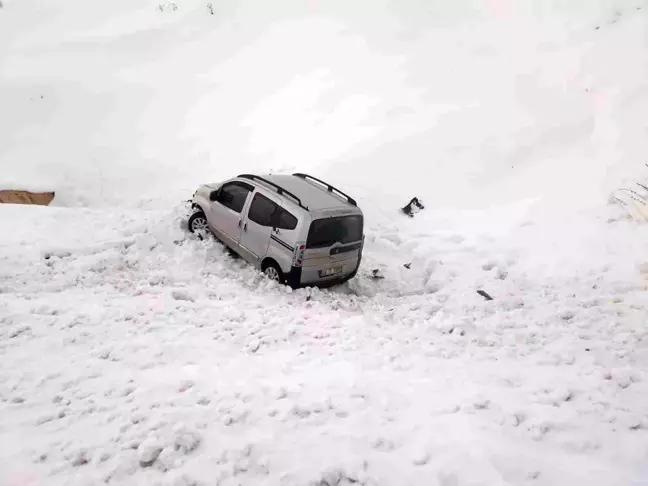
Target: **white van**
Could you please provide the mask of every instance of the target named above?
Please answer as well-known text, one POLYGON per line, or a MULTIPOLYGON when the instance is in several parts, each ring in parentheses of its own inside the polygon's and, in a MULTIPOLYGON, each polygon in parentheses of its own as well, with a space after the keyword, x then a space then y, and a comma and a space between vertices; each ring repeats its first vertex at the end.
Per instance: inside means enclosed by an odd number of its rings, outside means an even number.
POLYGON ((192 199, 193 213, 188 221, 189 231, 202 235, 209 230, 228 247, 274 280, 294 287, 307 286, 326 286, 344 282, 356 276, 361 260, 364 242, 363 225, 363 214, 354 199, 329 184, 307 174, 297 173, 290 175, 261 175, 243 174, 219 184, 202 185, 195 193, 192 199))

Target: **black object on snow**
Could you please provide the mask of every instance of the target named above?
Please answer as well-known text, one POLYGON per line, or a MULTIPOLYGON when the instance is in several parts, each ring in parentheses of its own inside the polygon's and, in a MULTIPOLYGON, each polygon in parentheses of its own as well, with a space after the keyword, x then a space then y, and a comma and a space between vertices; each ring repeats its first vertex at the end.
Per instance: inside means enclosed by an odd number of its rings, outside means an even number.
POLYGON ((373 269, 372 272, 372 278, 377 279, 383 279, 384 277, 380 271, 379 269, 373 269))
POLYGON ((400 209, 405 213, 405 214, 411 217, 415 216, 414 215, 414 210, 413 206, 417 208, 418 208, 418 210, 424 209, 424 207, 417 197, 414 197, 407 205, 400 209))
POLYGON ((406 267, 404 268, 411 269, 411 262, 409 263, 407 263, 402 266, 406 267))
POLYGON ((488 301, 495 300, 489 294, 482 290, 478 290, 477 293, 483 297, 488 301))

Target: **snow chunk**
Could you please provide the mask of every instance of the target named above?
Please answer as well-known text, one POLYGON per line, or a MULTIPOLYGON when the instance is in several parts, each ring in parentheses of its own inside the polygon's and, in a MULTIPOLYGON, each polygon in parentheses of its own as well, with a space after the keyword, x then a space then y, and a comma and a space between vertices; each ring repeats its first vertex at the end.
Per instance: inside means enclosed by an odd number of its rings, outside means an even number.
POLYGON ((156 438, 149 438, 141 443, 138 448, 138 457, 139 463, 141 467, 148 467, 152 466, 164 448, 160 441, 156 438))
POLYGON ((202 440, 200 434, 197 432, 189 429, 182 425, 175 428, 175 436, 174 445, 175 449, 180 451, 184 454, 189 454, 198 448, 202 440))
POLYGON ((191 295, 190 294, 187 290, 183 289, 174 289, 171 293, 173 299, 179 301, 186 301, 193 302, 195 301, 195 297, 191 295))

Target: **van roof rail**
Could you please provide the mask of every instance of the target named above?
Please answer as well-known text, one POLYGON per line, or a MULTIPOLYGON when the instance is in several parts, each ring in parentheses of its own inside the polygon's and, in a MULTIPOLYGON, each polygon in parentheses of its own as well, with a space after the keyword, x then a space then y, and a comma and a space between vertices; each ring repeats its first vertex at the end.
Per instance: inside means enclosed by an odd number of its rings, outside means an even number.
POLYGON ((284 194, 292 198, 297 202, 299 206, 308 211, 308 207, 303 205, 300 198, 295 195, 289 191, 275 183, 268 180, 262 177, 256 175, 250 174, 241 174, 237 177, 254 181, 258 181, 270 186, 276 190, 279 195, 283 195, 284 194))
POLYGON ((347 199, 350 204, 357 207, 357 203, 354 199, 338 189, 331 185, 315 177, 302 173, 295 173, 292 175, 306 180, 310 179, 321 184, 326 188, 328 192, 335 192, 347 199))

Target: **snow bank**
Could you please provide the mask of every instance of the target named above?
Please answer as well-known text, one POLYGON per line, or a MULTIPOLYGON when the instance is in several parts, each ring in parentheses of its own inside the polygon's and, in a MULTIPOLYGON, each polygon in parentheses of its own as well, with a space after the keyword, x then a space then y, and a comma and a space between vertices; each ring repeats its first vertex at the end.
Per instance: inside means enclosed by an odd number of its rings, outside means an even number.
POLYGON ((610 192, 634 176, 644 163, 647 102, 645 51, 646 10, 639 0, 571 2, 434 2, 430 4, 363 1, 350 6, 341 2, 280 2, 271 9, 256 1, 239 2, 236 6, 187 0, 180 2, 116 1, 99 10, 77 0, 62 0, 52 5, 30 1, 6 3, 0 17, 0 106, 0 132, 9 143, 0 144, 0 187, 41 185, 57 191, 57 203, 66 206, 169 207, 190 196, 198 183, 217 180, 245 170, 312 171, 355 193, 362 203, 391 207, 417 194, 432 207, 479 207, 531 198, 543 207, 565 210, 606 204, 610 192))

